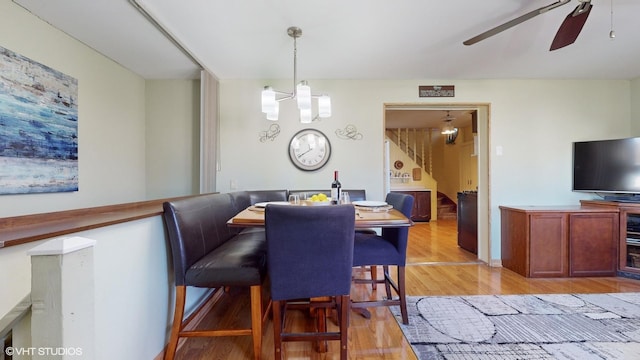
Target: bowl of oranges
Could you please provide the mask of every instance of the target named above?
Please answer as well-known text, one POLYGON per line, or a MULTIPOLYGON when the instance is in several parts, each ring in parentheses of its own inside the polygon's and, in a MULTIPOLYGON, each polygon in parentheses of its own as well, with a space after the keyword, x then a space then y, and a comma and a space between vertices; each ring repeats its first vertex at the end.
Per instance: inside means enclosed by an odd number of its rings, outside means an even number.
POLYGON ((330 203, 330 199, 326 194, 322 193, 317 193, 319 194, 314 194, 310 196, 305 200, 305 204, 309 206, 314 206, 329 205, 330 203))

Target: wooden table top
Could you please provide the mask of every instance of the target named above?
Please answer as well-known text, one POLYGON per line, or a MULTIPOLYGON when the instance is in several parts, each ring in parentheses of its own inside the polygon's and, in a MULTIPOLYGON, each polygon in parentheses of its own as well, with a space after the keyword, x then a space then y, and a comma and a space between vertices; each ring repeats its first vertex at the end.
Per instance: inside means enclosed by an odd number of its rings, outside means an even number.
MULTIPOLYGON (((396 209, 392 209, 388 211, 367 211, 356 208, 355 217, 355 228, 390 227, 405 227, 412 226, 413 222, 396 209)), ((236 215, 227 222, 228 226, 239 227, 260 227, 265 225, 264 213, 264 209, 257 208, 250 206, 236 215)))

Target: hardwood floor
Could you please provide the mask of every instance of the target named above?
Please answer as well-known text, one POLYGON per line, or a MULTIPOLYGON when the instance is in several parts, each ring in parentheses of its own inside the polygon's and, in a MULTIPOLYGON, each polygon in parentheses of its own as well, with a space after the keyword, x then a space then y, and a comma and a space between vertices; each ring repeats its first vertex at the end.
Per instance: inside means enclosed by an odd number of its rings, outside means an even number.
MULTIPOLYGON (((623 278, 593 278, 527 279, 507 269, 490 267, 478 261, 474 255, 457 247, 456 220, 440 220, 432 223, 417 223, 410 231, 407 268, 407 295, 458 295, 493 294, 564 293, 640 292, 640 281, 623 278)), ((352 313, 349 331, 349 359, 416 359, 410 346, 404 338, 396 322, 386 308, 374 308, 370 320, 352 313)), ((204 359, 253 359, 250 337, 233 337, 229 338, 194 338, 185 340, 175 359, 193 360, 204 359)), ((249 322, 248 292, 236 290, 224 296, 220 303, 200 323, 200 327, 210 327, 219 322, 245 324, 249 322)), ((338 359, 339 352, 336 342, 329 342, 329 353, 318 353, 314 351, 311 343, 285 343, 285 359, 338 359)), ((266 326, 263 339, 262 359, 273 359, 273 329, 270 323, 266 326)), ((352 297, 358 298, 383 296, 384 290, 372 291, 369 285, 353 285, 352 297)), ((301 312, 288 314, 288 327, 308 327, 312 322, 301 312)), ((354 276, 362 276, 366 274, 362 269, 354 269, 354 276)))

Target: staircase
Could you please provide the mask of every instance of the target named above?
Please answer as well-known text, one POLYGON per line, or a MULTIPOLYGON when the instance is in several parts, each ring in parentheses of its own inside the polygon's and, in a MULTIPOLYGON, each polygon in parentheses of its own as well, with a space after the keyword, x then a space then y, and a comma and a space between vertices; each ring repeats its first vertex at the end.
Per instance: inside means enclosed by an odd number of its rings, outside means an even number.
POLYGON ((437 192, 437 220, 447 219, 456 220, 457 218, 457 204, 444 194, 440 192, 437 192))
POLYGON ((429 153, 431 150, 430 129, 408 129, 386 129, 385 132, 386 138, 395 144, 422 169, 429 174, 431 173, 431 167, 429 153))

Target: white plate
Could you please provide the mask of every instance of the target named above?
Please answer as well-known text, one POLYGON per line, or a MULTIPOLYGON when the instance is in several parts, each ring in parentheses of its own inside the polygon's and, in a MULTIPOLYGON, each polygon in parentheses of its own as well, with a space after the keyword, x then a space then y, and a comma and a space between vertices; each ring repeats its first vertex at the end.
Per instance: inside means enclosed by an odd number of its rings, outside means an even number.
POLYGON ((357 211, 374 212, 386 212, 392 209, 392 205, 378 206, 373 207, 369 206, 370 207, 364 206, 360 206, 356 205, 355 207, 357 211))
POLYGON ((353 201, 352 204, 357 206, 368 207, 377 207, 389 205, 386 202, 382 201, 369 201, 365 200, 363 201, 353 201))
POLYGON ((286 201, 272 201, 270 202, 261 202, 254 204, 255 207, 260 208, 265 208, 268 204, 279 205, 290 205, 290 203, 286 201))

